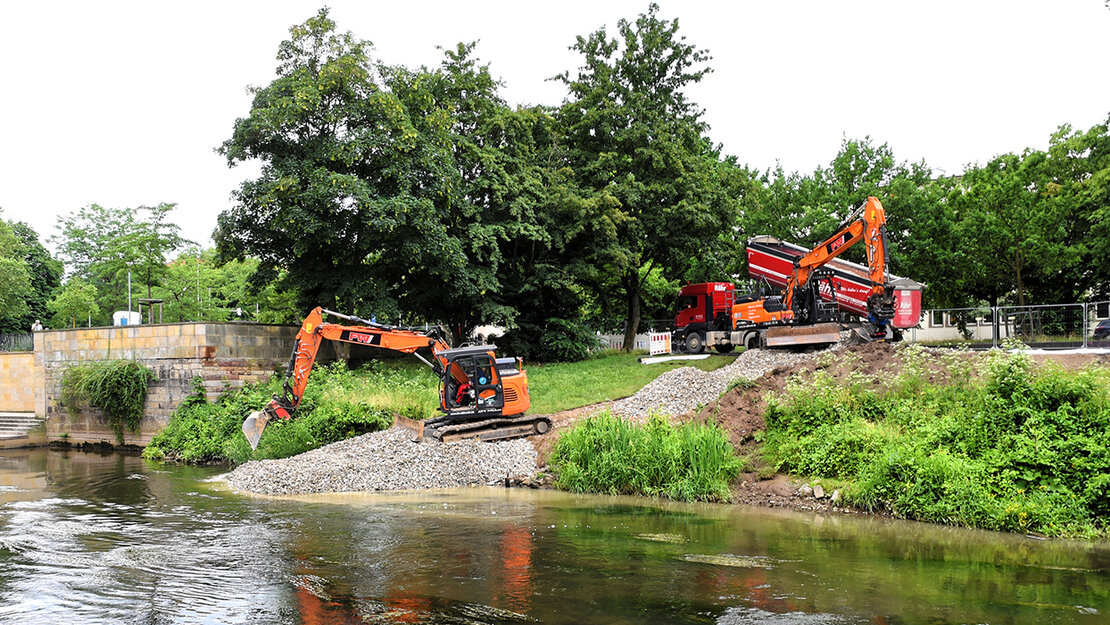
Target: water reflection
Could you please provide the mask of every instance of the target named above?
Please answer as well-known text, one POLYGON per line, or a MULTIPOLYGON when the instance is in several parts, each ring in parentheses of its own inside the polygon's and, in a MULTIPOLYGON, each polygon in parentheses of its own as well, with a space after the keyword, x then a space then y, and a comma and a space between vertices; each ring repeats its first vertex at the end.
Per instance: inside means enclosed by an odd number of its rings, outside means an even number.
POLYGON ((244 497, 209 479, 217 470, 158 467, 134 457, 28 451, 0 454, 0 622, 45 623, 62 619, 78 623, 655 623, 1105 623, 1110 599, 1110 549, 1105 545, 1047 541, 911 523, 710 505, 691 505, 521 490, 472 489, 404 494, 351 494, 279 499, 244 497))

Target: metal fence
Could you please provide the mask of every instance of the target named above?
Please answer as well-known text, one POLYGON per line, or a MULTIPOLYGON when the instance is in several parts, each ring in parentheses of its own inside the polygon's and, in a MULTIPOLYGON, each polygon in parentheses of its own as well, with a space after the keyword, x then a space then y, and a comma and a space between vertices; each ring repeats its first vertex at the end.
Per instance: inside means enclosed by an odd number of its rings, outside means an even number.
POLYGON ((33 351, 33 334, 29 333, 19 333, 17 334, 0 334, 0 352, 22 352, 33 351))
POLYGON ((962 345, 974 348, 997 347, 1012 339, 1034 348, 1087 348, 1091 347, 1110 348, 1110 301, 1051 305, 986 307, 925 310, 918 328, 907 331, 905 339, 916 342, 941 345, 962 345))

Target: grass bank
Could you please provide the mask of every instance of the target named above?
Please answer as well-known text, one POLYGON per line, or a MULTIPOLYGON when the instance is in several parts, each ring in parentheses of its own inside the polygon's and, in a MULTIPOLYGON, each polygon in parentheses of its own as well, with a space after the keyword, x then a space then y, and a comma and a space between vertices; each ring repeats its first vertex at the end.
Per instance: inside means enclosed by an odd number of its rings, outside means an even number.
MULTIPOLYGON (((780 471, 843 481, 846 502, 866 509, 884 510, 905 518, 1012 532, 1038 532, 1049 536, 1102 537, 1110 536, 1110 375, 1105 367, 1071 372, 1053 365, 1035 366, 1026 355, 995 352, 977 361, 957 352, 938 358, 913 345, 900 350, 904 368, 885 385, 876 385, 873 376, 853 374, 837 379, 822 370, 794 378, 781 393, 771 396, 765 416, 764 454, 780 471)), ((853 358, 851 351, 827 358, 853 358)))
MULTIPOLYGON (((276 421, 267 426, 257 450, 251 451, 239 428, 249 413, 263 408, 280 389, 280 379, 223 394, 216 402, 208 403, 200 389, 175 412, 166 428, 155 437, 143 453, 150 459, 197 463, 228 462, 237 464, 249 460, 292 456, 341 439, 389 426, 394 412, 419 420, 438 414, 437 378, 428 367, 411 358, 376 361, 356 370, 349 370, 341 363, 314 367, 298 416, 287 423, 276 421)), ((542 414, 556 412, 630 395, 662 373, 690 363, 668 363, 646 366, 637 363, 638 354, 606 353, 582 362, 546 365, 526 364, 533 405, 530 412, 542 414)), ((711 370, 731 362, 731 358, 713 357, 695 363, 700 369, 711 370)))
POLYGON ((662 496, 684 501, 726 501, 730 500, 729 485, 745 467, 728 440, 727 435, 713 424, 687 424, 675 427, 661 417, 652 417, 645 425, 635 425, 605 412, 563 433, 553 449, 549 464, 556 476, 555 486, 569 491, 662 496))

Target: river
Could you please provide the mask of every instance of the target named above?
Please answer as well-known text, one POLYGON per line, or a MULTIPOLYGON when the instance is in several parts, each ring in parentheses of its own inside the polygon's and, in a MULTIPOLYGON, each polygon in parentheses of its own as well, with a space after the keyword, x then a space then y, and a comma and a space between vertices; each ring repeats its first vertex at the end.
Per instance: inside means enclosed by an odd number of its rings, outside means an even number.
POLYGON ((0 623, 613 623, 835 624, 846 623, 1110 623, 1110 545, 1023 537, 891 520, 719 505, 692 505, 622 497, 589 496, 521 489, 477 488, 415 493, 335 495, 276 500, 237 494, 218 481, 219 469, 162 466, 128 455, 39 450, 0 451, 0 623))

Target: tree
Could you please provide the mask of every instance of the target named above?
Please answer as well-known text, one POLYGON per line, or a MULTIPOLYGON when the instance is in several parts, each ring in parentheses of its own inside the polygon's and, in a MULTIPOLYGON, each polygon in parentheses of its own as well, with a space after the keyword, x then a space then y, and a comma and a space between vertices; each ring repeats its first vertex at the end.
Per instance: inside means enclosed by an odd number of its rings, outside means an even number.
POLYGON ((55 292, 61 285, 62 263, 54 258, 39 241, 37 233, 29 226, 22 222, 10 222, 13 234, 19 239, 22 245, 30 281, 30 291, 24 296, 28 311, 21 317, 13 316, 10 311, 0 319, 0 331, 11 331, 25 332, 36 319, 42 320, 48 317, 48 304, 55 292))
POLYGON ((568 148, 567 165, 573 169, 576 185, 596 198, 599 206, 613 207, 596 226, 599 244, 590 251, 589 260, 600 270, 580 276, 600 297, 621 293, 625 303, 625 346, 631 348, 640 320, 643 277, 659 266, 671 278, 693 257, 718 244, 717 235, 730 223, 736 200, 723 192, 722 176, 726 173, 717 150, 704 135, 707 127, 697 106, 686 98, 685 90, 708 74, 710 56, 678 36, 678 22, 659 19, 658 5, 654 4, 634 22, 618 21, 619 39, 609 37, 604 28, 578 40, 572 48, 584 56, 584 64, 573 79, 568 72, 559 76, 571 92, 557 114, 568 148))
MULTIPOLYGON (((0 311, 4 311, 7 317, 20 319, 30 310, 25 299, 32 293, 30 272, 26 260, 26 248, 7 221, 0 220, 0 311)), ((29 329, 29 323, 26 327, 17 329, 23 333, 29 329)))
POLYGON ((63 290, 50 302, 49 307, 54 313, 53 324, 57 327, 76 327, 79 321, 99 314, 99 307, 96 302, 97 296, 95 287, 79 278, 74 278, 67 281, 63 290))
POLYGON ((114 209, 91 204, 59 219, 57 226, 59 233, 53 239, 71 277, 77 277, 93 286, 98 296, 98 310, 104 311, 105 316, 94 321, 106 322, 111 311, 122 309, 128 304, 128 277, 130 273, 133 288, 145 289, 148 299, 167 273, 169 256, 175 250, 189 242, 179 235, 179 226, 166 220, 175 205, 165 203, 155 206, 141 206, 135 209, 114 209))

